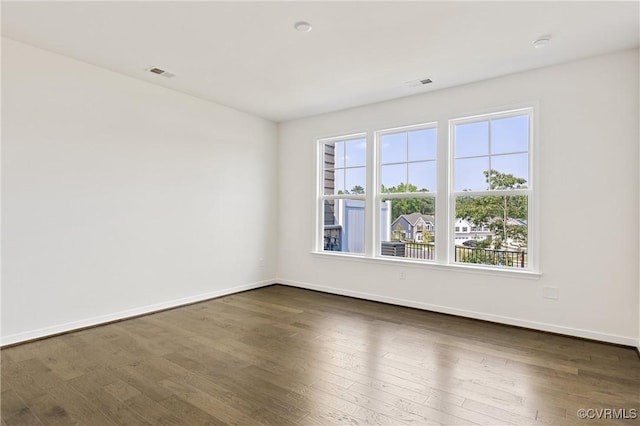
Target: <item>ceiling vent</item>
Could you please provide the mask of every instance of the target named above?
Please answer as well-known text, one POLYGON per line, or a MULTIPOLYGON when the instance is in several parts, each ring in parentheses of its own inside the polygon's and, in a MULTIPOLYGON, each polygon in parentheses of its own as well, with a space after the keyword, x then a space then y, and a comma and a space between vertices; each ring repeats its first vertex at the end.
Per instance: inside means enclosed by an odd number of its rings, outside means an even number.
POLYGON ((147 69, 147 70, 152 73, 160 75, 166 78, 171 78, 175 76, 177 74, 162 69, 157 67, 151 67, 147 69))
POLYGON ((424 78, 426 79, 412 80, 405 83, 405 84, 411 87, 416 87, 429 84, 433 82, 432 81, 430 78, 424 78))

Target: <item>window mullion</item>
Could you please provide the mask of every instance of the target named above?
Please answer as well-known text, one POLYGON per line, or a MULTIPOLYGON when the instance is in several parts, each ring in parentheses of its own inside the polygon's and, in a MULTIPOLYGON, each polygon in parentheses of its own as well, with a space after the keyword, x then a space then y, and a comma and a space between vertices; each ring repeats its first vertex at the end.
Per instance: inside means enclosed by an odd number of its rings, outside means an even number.
POLYGON ((377 164, 376 166, 377 157, 376 152, 377 148, 377 144, 373 136, 372 132, 367 132, 366 137, 366 143, 367 147, 366 154, 366 181, 367 185, 365 205, 365 257, 374 257, 375 253, 376 245, 379 245, 379 237, 378 213, 375 207, 377 204, 377 195, 379 191, 379 186, 377 182, 377 164))
POLYGON ((409 155, 409 133, 405 131, 405 146, 406 158, 404 163, 405 165, 406 178, 405 183, 408 189, 409 181, 409 169, 408 165, 409 155))
POLYGON ((448 264, 450 240, 449 234, 451 210, 450 209, 451 202, 449 194, 450 192, 450 183, 452 179, 452 163, 450 159, 451 153, 453 149, 451 145, 452 141, 450 134, 452 128, 447 121, 444 120, 439 123, 437 139, 437 193, 441 195, 436 198, 436 216, 435 233, 436 262, 442 264, 448 264))
MULTIPOLYGON (((492 120, 489 120, 487 128, 488 128, 488 149, 489 157, 488 155, 489 167, 489 172, 490 174, 492 169, 493 171, 492 160, 492 120)), ((492 186, 490 179, 488 183, 489 185, 489 189, 493 189, 492 186)))

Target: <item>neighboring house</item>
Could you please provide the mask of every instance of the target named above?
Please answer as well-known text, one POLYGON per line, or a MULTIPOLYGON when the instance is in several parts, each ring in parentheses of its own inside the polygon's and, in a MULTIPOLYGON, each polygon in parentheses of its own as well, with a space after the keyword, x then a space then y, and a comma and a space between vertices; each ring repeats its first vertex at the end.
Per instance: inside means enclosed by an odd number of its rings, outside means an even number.
POLYGON ((517 225, 527 227, 528 225, 527 220, 523 219, 509 218, 507 220, 507 224, 510 225, 517 225))
POLYGON ((463 219, 457 219, 455 223, 455 244, 458 245, 462 244, 464 241, 473 240, 483 240, 493 236, 490 230, 487 226, 477 226, 469 220, 463 219))
POLYGON ((419 213, 408 214, 400 215, 391 225, 391 231, 393 239, 406 241, 411 240, 418 242, 424 241, 424 233, 429 232, 433 238, 435 227, 435 218, 431 215, 423 215, 419 213))
MULTIPOLYGON (((527 229, 528 225, 527 220, 521 219, 511 218, 507 218, 507 225, 514 226, 521 226, 527 229)), ((526 242, 519 241, 515 241, 509 237, 506 242, 507 246, 514 248, 519 248, 526 247, 526 242)))
MULTIPOLYGON (((495 237, 487 226, 477 226, 471 221, 463 219, 457 219, 455 223, 455 244, 459 245, 468 240, 482 240, 495 237)), ((507 221, 507 225, 512 226, 518 225, 519 226, 527 227, 527 221, 522 219, 508 218, 507 221)), ((506 242, 507 246, 516 247, 520 247, 524 244, 517 242, 509 238, 506 242)))
MULTIPOLYGON (((391 223, 391 234, 393 240, 410 241, 420 242, 424 241, 424 231, 429 232, 433 238, 435 229, 435 218, 431 215, 423 215, 418 213, 400 215, 395 221, 391 223)), ((479 241, 494 237, 488 226, 476 226, 472 221, 465 219, 456 219, 455 225, 455 245, 461 245, 464 241, 473 240, 479 241)), ((510 225, 518 225, 527 227, 527 220, 509 218, 507 222, 510 225)), ((507 244, 515 246, 520 245, 508 239, 507 244)))

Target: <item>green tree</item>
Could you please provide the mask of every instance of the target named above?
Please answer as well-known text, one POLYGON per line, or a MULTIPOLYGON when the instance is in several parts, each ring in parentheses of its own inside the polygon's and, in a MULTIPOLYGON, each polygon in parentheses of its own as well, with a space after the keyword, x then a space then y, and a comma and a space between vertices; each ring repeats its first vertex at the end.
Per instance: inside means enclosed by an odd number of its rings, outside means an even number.
POLYGON ((484 172, 485 177, 490 189, 495 190, 505 190, 504 195, 494 196, 466 196, 458 197, 456 204, 456 217, 472 221, 477 226, 488 226, 494 235, 493 244, 494 248, 502 248, 508 239, 519 242, 526 243, 527 239, 527 227, 515 219, 527 219, 527 197, 520 195, 510 195, 508 190, 526 188, 526 180, 509 174, 504 174, 494 170, 489 170, 484 172))
MULTIPOLYGON (((433 215, 435 212, 434 198, 402 198, 400 199, 392 199, 392 221, 394 221, 401 215, 405 214, 418 213, 426 215, 433 215)), ((400 183, 399 185, 387 188, 382 184, 382 193, 400 193, 423 192, 429 192, 428 189, 423 188, 418 190, 417 186, 410 184, 400 183)))
POLYGON ((358 185, 357 185, 352 188, 350 193, 353 194, 364 194, 365 192, 364 188, 362 186, 358 185))
POLYGON ((392 233, 392 241, 401 241, 403 236, 403 229, 399 222, 395 228, 395 229, 392 233))
POLYGON ((431 233, 424 227, 422 231, 422 242, 426 244, 431 243, 433 239, 433 237, 431 233))
POLYGON ((364 188, 362 186, 358 185, 356 185, 350 190, 343 190, 345 191, 339 190, 337 194, 339 195, 352 194, 364 194, 365 192, 364 188))

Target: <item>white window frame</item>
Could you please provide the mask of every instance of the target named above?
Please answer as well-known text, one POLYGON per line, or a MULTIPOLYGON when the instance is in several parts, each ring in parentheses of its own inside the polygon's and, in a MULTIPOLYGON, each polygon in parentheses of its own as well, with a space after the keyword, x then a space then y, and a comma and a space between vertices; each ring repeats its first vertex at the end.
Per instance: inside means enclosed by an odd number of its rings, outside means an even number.
MULTIPOLYGON (((366 255, 366 248, 364 253, 345 252, 337 251, 328 251, 324 250, 324 201, 329 200, 352 199, 362 200, 365 204, 365 218, 370 215, 366 201, 368 192, 368 185, 365 185, 365 194, 324 194, 324 186, 325 182, 324 175, 325 170, 324 167, 324 148, 326 144, 334 144, 340 142, 345 142, 357 139, 364 139, 367 146, 366 151, 365 172, 368 176, 370 167, 368 162, 369 141, 365 132, 339 136, 317 139, 317 170, 316 174, 317 178, 317 184, 316 193, 318 194, 316 204, 315 249, 318 252, 333 255, 345 255, 362 257, 366 255)), ((367 245, 366 236, 368 233, 365 227, 365 248, 367 245)))
MULTIPOLYGON (((535 122, 534 121, 536 108, 533 104, 529 106, 451 119, 449 121, 449 176, 448 180, 449 190, 449 219, 452 224, 456 222, 455 212, 456 198, 460 196, 501 196, 507 192, 511 195, 527 195, 527 211, 528 215, 527 228, 527 267, 517 269, 521 271, 537 271, 537 245, 535 199, 535 186, 536 171, 534 153, 535 122), (527 189, 500 190, 455 191, 455 125, 481 122, 490 120, 517 117, 517 116, 527 115, 529 120, 528 157, 528 166, 527 189)), ((469 264, 455 262, 455 232, 450 232, 448 259, 449 264, 467 267, 469 264)), ((504 268, 478 264, 473 266, 501 270, 512 270, 516 268, 504 268)), ((482 230, 489 230, 484 225, 482 230)), ((507 155, 512 153, 503 153, 502 155, 507 155)), ((491 153, 485 156, 492 157, 491 153)))
MULTIPOLYGON (((381 192, 381 179, 380 179, 382 163, 381 162, 381 140, 382 136, 399 133, 430 129, 434 129, 439 133, 438 122, 427 122, 425 123, 415 124, 379 130, 374 132, 374 150, 375 154, 373 172, 374 175, 372 192, 374 196, 374 204, 378 209, 383 199, 424 198, 434 198, 434 218, 437 211, 437 187, 427 192, 385 193, 381 192)), ((380 217, 379 211, 375 211, 374 252, 375 258, 397 260, 389 256, 382 256, 381 252, 380 217)), ((416 261, 422 263, 435 263, 435 257, 434 260, 425 260, 411 259, 411 261, 416 261)), ((433 161, 437 167, 439 158, 436 153, 436 159, 426 161, 433 161)), ((396 164, 408 164, 413 163, 407 160, 406 162, 396 164)), ((439 176, 436 174, 436 181, 439 182, 439 176)), ((408 238, 416 238, 410 235, 408 238)), ((409 182, 404 183, 409 185, 409 182)), ((438 222, 436 217, 436 223, 438 222)))
MULTIPOLYGON (((516 106, 501 108, 487 108, 472 115, 459 115, 437 121, 346 134, 316 139, 317 145, 317 166, 316 214, 313 253, 369 262, 404 263, 450 269, 475 271, 479 273, 488 273, 539 276, 538 250, 539 240, 537 201, 537 184, 538 168, 535 150, 538 143, 537 101, 516 106), (521 115, 527 113, 529 120, 529 144, 528 149, 529 173, 526 189, 508 190, 511 195, 526 195, 528 199, 528 233, 527 250, 528 260, 526 268, 499 267, 490 265, 455 262, 455 200, 457 195, 478 196, 504 194, 505 190, 467 191, 462 194, 454 190, 455 164, 455 124, 521 115), (430 192, 394 193, 382 193, 380 174, 381 167, 380 140, 382 135, 406 131, 419 130, 425 128, 435 128, 437 132, 437 187, 430 192), (407 259, 381 255, 380 214, 379 207, 382 199, 417 198, 434 198, 436 222, 434 228, 436 240, 434 260, 407 259), (324 194, 324 144, 363 138, 367 143, 366 164, 366 194, 324 194), (324 251, 324 203, 326 199, 362 199, 365 203, 365 253, 355 253, 335 251, 324 251)), ((489 228, 478 226, 477 232, 487 232, 489 228)))

